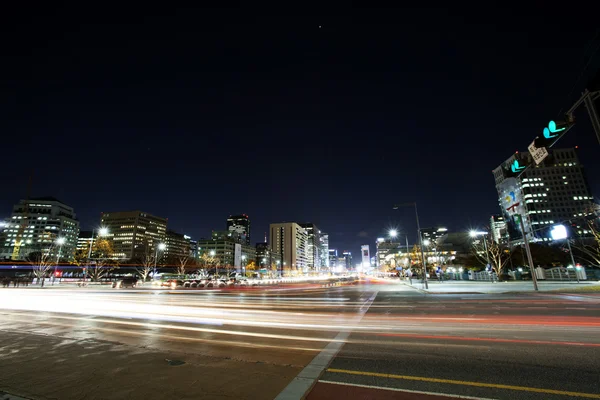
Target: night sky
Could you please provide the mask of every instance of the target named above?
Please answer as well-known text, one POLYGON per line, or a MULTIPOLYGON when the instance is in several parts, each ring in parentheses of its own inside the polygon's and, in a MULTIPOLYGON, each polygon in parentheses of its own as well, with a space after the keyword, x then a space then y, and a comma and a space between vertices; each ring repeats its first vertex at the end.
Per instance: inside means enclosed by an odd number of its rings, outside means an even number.
MULTIPOLYGON (((545 2, 508 9, 447 8, 370 10, 345 8, 292 10, 139 8, 99 9, 30 5, 3 10, 1 20, 0 128, 2 140, 0 216, 9 216, 13 204, 26 197, 28 176, 33 173, 31 196, 54 196, 74 207, 84 230, 98 225, 101 212, 139 209, 169 219, 169 227, 197 238, 225 228, 227 215, 245 213, 251 217, 253 242, 262 241, 269 222, 309 221, 330 234, 330 247, 359 253, 361 243, 371 244, 393 226, 414 241, 416 227, 411 209, 392 211, 393 203, 418 201, 422 227, 444 226, 454 231, 485 227, 490 215, 499 211, 492 170, 517 150, 524 150, 548 121, 568 109, 600 67, 598 6, 570 8, 565 4, 550 10, 545 2)), ((583 108, 577 113, 578 123, 559 144, 567 146, 578 145, 594 194, 600 190, 598 145, 583 108)))

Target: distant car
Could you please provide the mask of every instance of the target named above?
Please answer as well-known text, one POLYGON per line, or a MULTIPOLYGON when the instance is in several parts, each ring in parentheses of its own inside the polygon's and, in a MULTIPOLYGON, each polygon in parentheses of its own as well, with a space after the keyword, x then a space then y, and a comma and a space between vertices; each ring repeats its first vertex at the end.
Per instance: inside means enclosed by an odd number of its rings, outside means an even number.
POLYGON ((174 289, 177 287, 181 287, 184 286, 184 281, 180 279, 170 279, 165 282, 167 283, 162 285, 162 286, 166 286, 171 288, 174 289))
POLYGON ((115 288, 126 288, 128 287, 135 288, 137 284, 137 278, 123 278, 122 280, 116 281, 113 283, 112 287, 115 288))

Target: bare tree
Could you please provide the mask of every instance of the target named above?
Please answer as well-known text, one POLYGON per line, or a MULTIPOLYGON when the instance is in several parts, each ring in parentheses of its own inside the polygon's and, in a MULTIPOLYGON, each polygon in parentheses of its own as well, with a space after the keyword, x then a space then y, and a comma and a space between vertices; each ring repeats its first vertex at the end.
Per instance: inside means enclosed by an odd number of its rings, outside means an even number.
POLYGON ((48 273, 56 263, 55 257, 51 255, 53 249, 43 249, 45 250, 32 252, 28 254, 27 258, 29 262, 33 267, 33 272, 35 276, 38 280, 38 283, 41 279, 41 287, 44 287, 45 278, 48 273))
POLYGON ((185 275, 187 266, 190 262, 190 256, 188 255, 180 255, 177 260, 179 264, 177 270, 178 275, 185 275))
POLYGON ((498 243, 493 240, 489 235, 484 235, 473 241, 472 245, 473 253, 478 260, 484 264, 487 264, 488 260, 491 267, 498 277, 500 276, 503 269, 510 259, 510 252, 498 243))
POLYGON ((140 277, 143 283, 145 282, 156 264, 156 257, 155 253, 148 249, 147 248, 145 254, 142 256, 140 265, 135 268, 136 272, 140 277))
POLYGON ((586 240, 582 238, 571 243, 573 248, 577 249, 581 258, 590 263, 596 265, 600 265, 600 231, 594 221, 588 219, 587 226, 591 235, 593 240, 586 240))

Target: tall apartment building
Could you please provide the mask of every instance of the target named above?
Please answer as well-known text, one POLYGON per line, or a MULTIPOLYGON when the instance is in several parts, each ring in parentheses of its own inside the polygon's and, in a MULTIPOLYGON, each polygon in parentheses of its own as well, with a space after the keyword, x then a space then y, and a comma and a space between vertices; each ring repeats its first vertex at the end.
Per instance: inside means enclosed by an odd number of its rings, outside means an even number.
POLYGON ((101 226, 109 231, 106 238, 112 241, 114 250, 113 258, 130 260, 131 259, 141 259, 147 254, 153 254, 156 250, 156 246, 165 242, 166 236, 167 219, 159 217, 140 211, 128 211, 124 212, 117 212, 103 213, 101 219, 101 226))
POLYGON ((293 222, 289 223, 280 223, 270 224, 270 230, 269 245, 272 251, 281 254, 284 274, 288 271, 306 271, 308 266, 307 260, 308 240, 308 236, 305 229, 298 224, 293 222))
POLYGON ((307 236, 307 265, 308 269, 315 271, 319 269, 320 259, 319 253, 320 249, 320 232, 314 223, 301 223, 300 226, 305 229, 307 236))
POLYGON ((328 258, 329 258, 327 261, 328 264, 330 269, 335 269, 333 268, 337 267, 338 261, 338 256, 337 249, 329 249, 328 258))
MULTIPOLYGON (((523 220, 526 231, 533 241, 551 241, 550 231, 553 225, 570 221, 577 222, 589 214, 594 207, 593 199, 585 176, 583 167, 580 163, 576 148, 562 148, 560 149, 549 149, 549 156, 540 164, 536 166, 529 152, 515 153, 493 171, 497 189, 503 181, 511 176, 511 168, 517 159, 518 165, 530 165, 517 179, 524 203, 525 213, 523 220)), ((519 227, 502 207, 503 216, 506 220, 508 233, 511 240, 518 240, 522 238, 519 227)), ((578 233, 584 235, 588 233, 583 227, 578 233)), ((498 200, 502 205, 502 199, 498 200)))
POLYGON ((242 237, 245 244, 250 245, 251 243, 250 228, 251 226, 249 217, 245 214, 240 215, 229 216, 227 220, 227 230, 237 233, 238 235, 242 237))
POLYGON ((72 207, 52 197, 41 197, 21 201, 13 207, 12 216, 4 221, 0 252, 0 259, 25 260, 30 253, 39 252, 53 256, 58 256, 62 259, 72 259, 76 249, 79 233, 79 222, 72 207), (59 246, 58 239, 64 240, 63 244, 59 246))

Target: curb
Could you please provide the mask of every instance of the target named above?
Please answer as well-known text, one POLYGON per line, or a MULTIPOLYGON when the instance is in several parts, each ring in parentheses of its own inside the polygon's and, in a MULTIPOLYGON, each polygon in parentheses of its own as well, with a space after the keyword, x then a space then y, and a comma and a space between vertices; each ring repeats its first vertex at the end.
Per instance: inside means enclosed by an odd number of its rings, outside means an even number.
POLYGON ((17 396, 10 394, 0 390, 0 400, 30 400, 32 399, 17 396))

